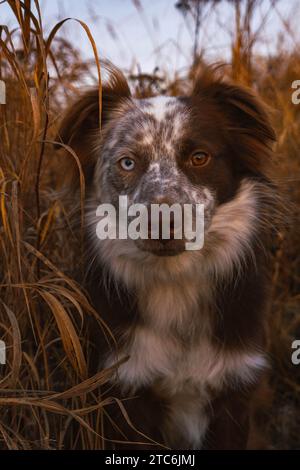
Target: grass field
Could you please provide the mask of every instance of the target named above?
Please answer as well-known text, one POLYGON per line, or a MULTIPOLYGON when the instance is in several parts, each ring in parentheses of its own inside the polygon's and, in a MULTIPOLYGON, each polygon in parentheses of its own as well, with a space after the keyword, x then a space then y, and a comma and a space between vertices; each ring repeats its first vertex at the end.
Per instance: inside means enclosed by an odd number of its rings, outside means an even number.
MULTIPOLYGON (((96 66, 83 60, 73 44, 64 38, 62 24, 54 25, 51 34, 44 35, 39 2, 24 1, 7 1, 19 25, 15 33, 2 26, 0 38, 0 78, 6 85, 6 104, 0 106, 0 337, 7 346, 7 365, 0 365, 0 448, 23 449, 103 448, 102 418, 107 405, 116 398, 101 391, 113 371, 101 371, 95 376, 89 376, 90 351, 85 333, 86 319, 93 315, 104 334, 109 334, 101 320, 101 312, 94 311, 86 295, 72 276, 80 268, 81 230, 72 228, 72 213, 75 204, 83 212, 84 181, 77 155, 66 148, 64 153, 55 151, 53 147, 57 125, 65 107, 82 89, 82 77, 90 72, 101 91, 101 83, 98 79, 102 64, 88 26, 84 22, 73 27, 85 30, 95 57, 96 66), (70 165, 76 165, 81 189, 76 201, 69 201, 60 190, 70 165)), ((277 133, 275 179, 282 194, 287 211, 284 224, 278 231, 276 243, 273 248, 272 301, 269 317, 269 351, 272 367, 264 395, 257 399, 256 433, 267 448, 300 448, 300 368, 291 363, 292 341, 300 337, 300 239, 299 222, 300 184, 300 106, 292 103, 292 82, 300 78, 300 46, 268 57, 254 55, 252 45, 260 38, 251 36, 251 10, 241 13, 238 2, 232 2, 235 9, 231 52, 232 62, 223 69, 228 77, 254 88, 272 109, 274 125, 277 133)), ((133 92, 138 96, 163 93, 178 95, 189 88, 198 69, 205 66, 205 60, 195 46, 189 69, 173 77, 157 72, 152 75, 132 72, 127 73, 133 92)), ((188 12, 197 32, 197 2, 190 2, 193 8, 188 12)), ((246 3, 255 9, 255 1, 246 3)))

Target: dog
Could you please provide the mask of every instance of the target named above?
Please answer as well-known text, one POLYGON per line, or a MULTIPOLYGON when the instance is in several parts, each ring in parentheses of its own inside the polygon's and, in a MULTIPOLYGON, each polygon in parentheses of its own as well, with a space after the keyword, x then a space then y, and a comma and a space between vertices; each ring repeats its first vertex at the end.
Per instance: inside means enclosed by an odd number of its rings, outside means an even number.
POLYGON ((116 402, 107 406, 105 435, 107 448, 243 449, 247 446, 251 398, 268 366, 265 350, 265 323, 269 300, 269 256, 276 203, 276 191, 268 175, 273 159, 273 143, 276 138, 266 108, 250 90, 222 79, 214 71, 207 69, 197 76, 192 91, 185 96, 157 96, 139 99, 133 97, 126 79, 119 70, 111 68, 109 81, 102 86, 101 127, 99 131, 99 89, 88 91, 68 110, 62 121, 58 139, 76 152, 85 174, 87 189, 85 204, 85 235, 87 251, 85 284, 95 307, 114 335, 113 346, 103 339, 97 338, 95 352, 99 368, 107 368, 117 364, 109 385, 116 402), (157 204, 203 204, 205 217, 203 249, 187 251, 184 247, 184 239, 117 239, 99 240, 96 235, 97 207, 107 202, 117 208, 119 195, 126 195, 130 203, 157 204))

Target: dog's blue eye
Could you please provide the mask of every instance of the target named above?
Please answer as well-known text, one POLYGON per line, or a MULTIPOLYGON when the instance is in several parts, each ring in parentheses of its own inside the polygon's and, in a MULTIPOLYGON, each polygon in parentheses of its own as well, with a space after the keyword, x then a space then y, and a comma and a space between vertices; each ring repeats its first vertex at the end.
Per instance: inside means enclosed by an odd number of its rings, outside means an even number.
POLYGON ((118 161, 119 162, 123 170, 128 171, 132 171, 134 169, 135 165, 135 161, 132 159, 127 157, 125 157, 118 161))

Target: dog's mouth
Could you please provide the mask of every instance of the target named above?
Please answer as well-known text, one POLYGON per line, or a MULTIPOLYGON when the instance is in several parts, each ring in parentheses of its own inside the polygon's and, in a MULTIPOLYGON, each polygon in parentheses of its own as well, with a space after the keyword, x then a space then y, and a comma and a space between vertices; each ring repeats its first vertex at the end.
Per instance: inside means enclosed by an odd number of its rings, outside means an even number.
MULTIPOLYGON (((175 226, 172 220, 166 236, 163 235, 162 229, 160 226, 155 238, 152 237, 151 226, 149 223, 148 234, 148 238, 139 238, 135 240, 136 246, 142 251, 149 252, 156 256, 165 257, 175 256, 187 251, 197 249, 201 249, 203 245, 199 243, 199 239, 202 240, 202 237, 197 234, 193 237, 186 238, 182 227, 180 228, 175 226)), ((204 240, 204 231, 203 233, 203 242, 204 240)))
POLYGON ((181 239, 168 239, 164 240, 160 239, 156 240, 152 239, 148 239, 144 240, 140 239, 136 240, 136 244, 140 250, 149 252, 157 256, 175 256, 185 251, 185 241, 181 239))

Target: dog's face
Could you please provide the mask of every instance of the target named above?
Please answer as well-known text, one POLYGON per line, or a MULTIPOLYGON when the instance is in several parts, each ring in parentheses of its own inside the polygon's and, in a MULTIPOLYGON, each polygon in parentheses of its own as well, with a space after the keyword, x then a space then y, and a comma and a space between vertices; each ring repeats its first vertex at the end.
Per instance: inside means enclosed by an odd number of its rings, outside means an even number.
MULTIPOLYGON (((105 130, 99 150, 101 157, 97 160, 93 183, 98 202, 111 202, 117 209, 119 195, 126 195, 130 204, 142 203, 150 209, 151 204, 180 204, 183 208, 185 204, 204 204, 205 228, 209 226, 215 206, 227 200, 234 191, 233 168, 232 157, 218 126, 218 120, 209 119, 209 110, 206 106, 198 113, 194 100, 162 96, 141 100, 130 99, 126 101, 111 120, 105 130)), ((185 239, 151 239, 150 234, 148 239, 137 239, 135 242, 139 249, 149 251, 159 255, 174 255, 183 251, 185 247, 185 239)))
MULTIPOLYGON (((221 208, 234 200, 244 178, 260 176, 263 165, 268 161, 269 143, 275 137, 263 109, 254 97, 243 89, 215 81, 210 76, 199 80, 190 96, 184 97, 158 97, 143 99, 132 98, 124 78, 117 74, 112 85, 103 91, 103 127, 101 135, 94 131, 98 108, 97 94, 91 94, 81 102, 65 120, 62 133, 63 140, 67 140, 78 151, 82 161, 93 160, 90 188, 90 198, 92 210, 101 203, 111 203, 118 209, 119 195, 127 195, 129 204, 142 203, 148 207, 152 204, 204 204, 205 230, 207 234, 221 208), (79 126, 74 127, 77 119, 79 126)), ((180 241, 171 236, 168 241, 160 239, 115 240, 119 245, 118 252, 124 254, 127 249, 128 256, 136 256, 140 251, 162 256, 178 255, 184 251, 185 243, 184 236, 180 241)), ((91 217, 94 230, 96 219, 91 217)))

